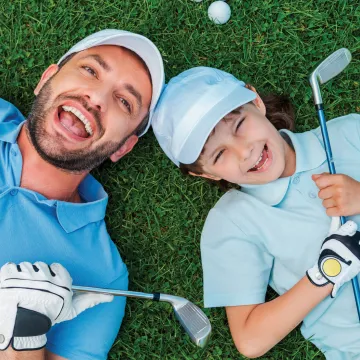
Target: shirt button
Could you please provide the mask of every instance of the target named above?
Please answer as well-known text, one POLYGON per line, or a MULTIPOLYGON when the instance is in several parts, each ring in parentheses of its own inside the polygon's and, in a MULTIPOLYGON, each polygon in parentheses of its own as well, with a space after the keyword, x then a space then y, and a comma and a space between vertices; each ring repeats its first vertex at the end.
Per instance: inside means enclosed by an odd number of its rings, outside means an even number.
POLYGON ((17 152, 14 148, 13 150, 12 148, 11 153, 13 156, 17 156, 17 152))
POLYGON ((301 177, 298 176, 294 177, 293 182, 294 184, 298 184, 300 182, 300 178, 301 177))
POLYGON ((309 197, 313 199, 314 199, 318 196, 313 192, 309 192, 309 197))
POLYGON ((15 196, 17 195, 18 191, 17 189, 14 189, 10 191, 10 195, 15 196))
POLYGON ((4 343, 5 339, 5 336, 2 334, 0 334, 0 342, 1 344, 4 343))

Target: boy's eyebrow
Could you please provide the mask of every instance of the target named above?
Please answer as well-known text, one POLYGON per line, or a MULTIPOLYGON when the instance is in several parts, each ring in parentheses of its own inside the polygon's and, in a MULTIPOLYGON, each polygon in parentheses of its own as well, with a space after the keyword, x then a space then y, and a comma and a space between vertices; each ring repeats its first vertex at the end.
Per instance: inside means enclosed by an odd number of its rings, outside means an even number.
POLYGON ((100 55, 96 54, 90 54, 83 58, 91 58, 93 59, 107 72, 111 71, 112 69, 100 55))

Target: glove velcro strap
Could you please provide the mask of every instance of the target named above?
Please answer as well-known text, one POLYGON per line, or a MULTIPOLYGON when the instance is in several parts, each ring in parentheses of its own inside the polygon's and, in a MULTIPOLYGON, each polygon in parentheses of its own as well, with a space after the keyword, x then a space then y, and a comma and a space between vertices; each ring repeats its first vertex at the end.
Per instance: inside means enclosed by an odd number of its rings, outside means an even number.
POLYGON ((20 307, 18 307, 14 328, 13 332, 13 336, 18 337, 29 337, 43 335, 47 333, 50 329, 52 325, 51 320, 47 316, 35 311, 20 307))
POLYGON ((339 276, 345 268, 351 265, 351 261, 347 261, 337 253, 330 249, 325 249, 321 252, 318 263, 318 266, 324 277, 326 277, 331 283, 335 284, 339 276))

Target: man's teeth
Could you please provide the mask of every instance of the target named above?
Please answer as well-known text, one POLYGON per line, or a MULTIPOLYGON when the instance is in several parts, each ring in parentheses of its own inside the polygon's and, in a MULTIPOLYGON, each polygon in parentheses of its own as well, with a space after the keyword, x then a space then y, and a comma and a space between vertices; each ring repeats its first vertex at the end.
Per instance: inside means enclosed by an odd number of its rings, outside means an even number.
POLYGON ((84 125, 86 132, 90 135, 94 134, 93 133, 93 130, 90 123, 80 111, 75 108, 71 106, 62 106, 63 110, 69 112, 73 113, 84 125))

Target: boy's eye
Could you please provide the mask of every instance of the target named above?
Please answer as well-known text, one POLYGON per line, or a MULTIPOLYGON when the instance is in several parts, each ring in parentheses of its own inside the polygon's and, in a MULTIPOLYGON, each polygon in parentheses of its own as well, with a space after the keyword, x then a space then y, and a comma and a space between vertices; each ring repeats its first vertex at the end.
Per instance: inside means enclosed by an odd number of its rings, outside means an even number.
POLYGON ((96 77, 96 73, 91 67, 87 66, 82 66, 82 68, 88 72, 90 74, 95 77, 96 77))
POLYGON ((224 149, 220 151, 216 156, 214 160, 214 164, 216 164, 216 163, 222 155, 224 151, 224 149))
POLYGON ((235 131, 236 133, 245 119, 242 119, 237 123, 235 131))

